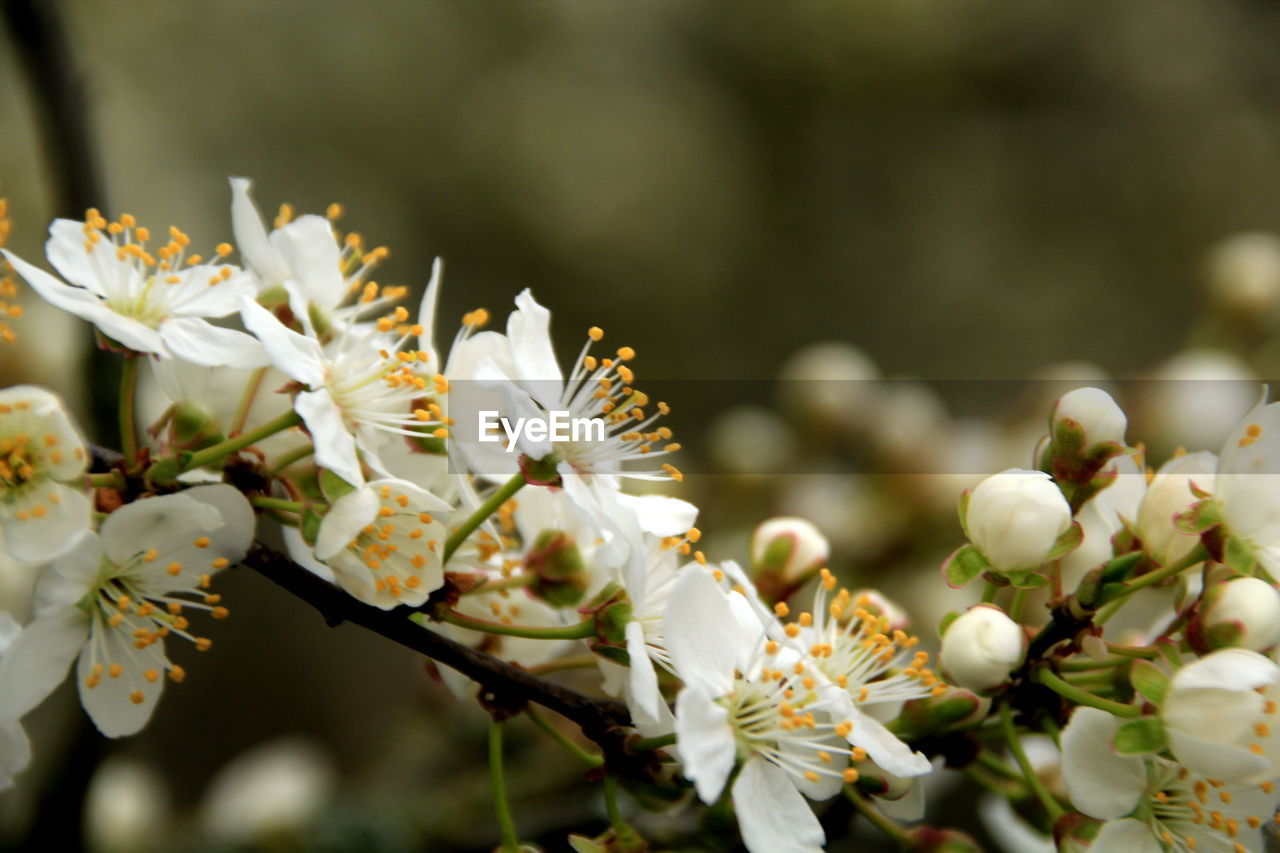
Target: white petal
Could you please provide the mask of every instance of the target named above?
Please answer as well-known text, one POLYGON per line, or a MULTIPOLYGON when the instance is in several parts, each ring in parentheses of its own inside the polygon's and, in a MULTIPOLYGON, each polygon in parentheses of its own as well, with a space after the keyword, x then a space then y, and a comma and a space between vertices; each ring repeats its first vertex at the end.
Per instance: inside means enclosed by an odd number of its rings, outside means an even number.
POLYGON ((16 720, 40 704, 64 679, 71 664, 84 642, 88 631, 88 616, 73 606, 48 610, 36 616, 10 646, 0 662, 0 720, 16 720))
POLYGON ((367 486, 344 495, 336 500, 321 522, 315 547, 316 557, 321 560, 327 560, 347 547, 348 543, 358 535, 361 529, 375 519, 380 505, 377 495, 372 487, 367 486))
POLYGON ((81 703, 103 735, 114 738, 133 734, 142 729, 150 719, 162 691, 166 666, 163 643, 156 642, 143 649, 134 648, 132 639, 126 631, 127 621, 119 628, 109 628, 99 621, 95 634, 91 636, 77 667, 77 679, 81 703), (101 656, 96 661, 106 667, 114 663, 122 665, 123 673, 115 679, 105 672, 100 674, 95 687, 88 686, 95 661, 89 650, 100 637, 103 643, 97 647, 101 656), (154 681, 147 679, 144 674, 148 672, 156 676, 154 681), (135 702, 133 698, 141 698, 142 702, 135 702))
POLYGON ((727 710, 718 704, 704 691, 698 687, 684 687, 677 698, 675 728, 683 775, 695 784, 696 791, 703 802, 710 804, 718 799, 733 767, 735 759, 735 744, 733 730, 727 719, 727 710))
POLYGON ((12 786, 12 777, 25 770, 31 759, 31 748, 23 727, 18 721, 0 723, 0 793, 12 786))
POLYGON ((444 368, 440 361, 438 351, 434 345, 435 319, 443 270, 442 258, 436 257, 433 262, 431 276, 419 306, 417 321, 424 329, 423 334, 419 336, 419 349, 430 353, 429 367, 438 372, 444 372, 444 368))
POLYGON ((92 323, 108 337, 139 353, 161 354, 165 352, 163 341, 158 331, 132 317, 118 313, 100 304, 79 312, 80 316, 92 323))
POLYGON ((83 317, 85 308, 100 306, 100 300, 95 294, 83 288, 71 286, 48 273, 23 260, 9 250, 3 250, 3 254, 16 271, 41 298, 58 308, 83 317))
POLYGON ((317 388, 323 385, 325 378, 324 357, 319 343, 315 340, 292 331, 285 326, 269 311, 246 296, 241 302, 241 316, 246 328, 262 342, 273 365, 290 377, 307 385, 317 388))
POLYGON ((288 274, 287 268, 271 246, 263 221, 249 194, 251 183, 248 179, 234 177, 230 179, 233 194, 231 211, 233 234, 243 262, 254 269, 268 287, 282 284, 288 274))
POLYGON ((509 316, 507 333, 521 378, 532 382, 527 387, 544 405, 551 405, 558 402, 563 388, 563 375, 556 359, 550 336, 550 311, 535 301, 530 290, 526 289, 516 297, 517 310, 509 316))
POLYGON ((928 773, 932 770, 930 760, 922 753, 914 752, 878 721, 867 714, 859 712, 847 737, 851 745, 865 749, 869 757, 887 772, 899 777, 913 777, 928 773))
POLYGON ((1180 763, 1198 774, 1230 783, 1262 782, 1275 776, 1275 771, 1267 758, 1227 744, 1206 741, 1186 732, 1171 728, 1165 728, 1171 751, 1180 763))
POLYGON ((326 389, 299 393, 295 400, 295 409, 303 419, 312 436, 315 448, 315 461, 322 467, 329 469, 354 487, 364 484, 364 477, 357 452, 355 439, 344 422, 341 410, 326 389))
POLYGON ((1062 774, 1072 801, 1082 812, 1098 819, 1118 818, 1131 813, 1147 789, 1147 780, 1144 760, 1138 757, 1118 755, 1113 749, 1112 742, 1121 720, 1103 711, 1087 707, 1078 707, 1062 734, 1062 774))
POLYGON ((751 853, 821 853, 825 840, 825 835, 819 822, 784 770, 758 757, 754 757, 746 763, 732 788, 735 809, 745 845, 751 853))
POLYGON ((292 527, 282 526, 281 532, 290 558, 327 582, 336 583, 336 579, 332 569, 328 566, 316 560, 311 546, 307 544, 298 530, 292 527))
POLYGON ((657 678, 653 663, 649 656, 642 624, 635 620, 626 625, 625 632, 630 663, 630 696, 646 715, 652 718, 659 716, 658 706, 662 701, 657 678))
POLYGON ((1135 819, 1107 820, 1089 848, 1090 853, 1161 853, 1164 849, 1147 825, 1135 819))
POLYGON ((66 219, 56 219, 49 227, 50 236, 45 245, 46 256, 61 276, 69 282, 86 288, 99 296, 106 295, 85 247, 86 239, 83 222, 66 219))
POLYGON ((177 357, 196 364, 210 367, 223 366, 238 369, 254 369, 265 366, 271 362, 263 345, 255 338, 236 330, 215 326, 201 319, 192 317, 166 319, 160 326, 160 335, 169 351, 177 357))
POLYGON ((184 544, 189 540, 221 526, 221 517, 215 508, 194 501, 183 494, 173 494, 131 502, 108 516, 99 533, 107 556, 114 564, 124 564, 151 547, 163 552, 184 544))
POLYGON ((617 499, 622 505, 631 509, 636 515, 639 525, 644 531, 660 537, 682 535, 694 525, 698 512, 697 507, 691 503, 675 498, 659 495, 634 496, 619 492, 617 499))
POLYGON ((715 696, 722 696, 731 689, 735 669, 744 652, 735 640, 740 634, 740 626, 724 593, 719 589, 711 575, 700 567, 690 566, 681 572, 672 592, 663 621, 663 632, 667 648, 679 677, 688 685, 697 685, 715 696))
POLYGON ((190 266, 178 273, 179 281, 167 285, 166 300, 171 307, 170 316, 200 318, 221 318, 238 312, 241 299, 247 297, 252 298, 257 294, 253 278, 247 273, 234 266, 219 263, 190 266), (230 274, 224 278, 224 270, 229 270, 230 274))
POLYGON ((43 507, 43 516, 30 515, 25 521, 4 519, 4 548, 16 559, 31 563, 44 563, 66 553, 89 527, 91 508, 88 498, 82 493, 62 484, 48 483, 42 491, 44 495, 34 495, 12 505, 13 509, 30 513, 35 506, 43 507), (56 495, 57 503, 39 498, 56 495))
POLYGON ((340 250, 329 222, 323 216, 303 215, 270 234, 270 243, 284 263, 289 272, 286 288, 298 288, 303 297, 327 310, 333 309, 345 297, 347 287, 340 268, 340 250))
POLYGON ((1183 667, 1175 674, 1172 684, 1173 691, 1197 689, 1220 689, 1244 692, 1280 681, 1280 667, 1273 661, 1256 652, 1244 649, 1232 648, 1212 653, 1183 667))

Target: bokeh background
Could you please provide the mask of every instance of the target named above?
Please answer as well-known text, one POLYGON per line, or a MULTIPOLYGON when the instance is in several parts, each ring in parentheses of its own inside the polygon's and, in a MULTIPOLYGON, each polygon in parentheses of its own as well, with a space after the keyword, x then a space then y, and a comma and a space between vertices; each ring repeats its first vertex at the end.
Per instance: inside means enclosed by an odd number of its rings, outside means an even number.
MULTIPOLYGON (((204 247, 230 237, 228 175, 250 176, 265 211, 286 200, 304 212, 342 201, 345 225, 392 249, 378 281, 422 287, 437 254, 448 263, 440 322, 447 338, 463 312, 483 304, 501 318, 523 286, 553 309, 559 342, 570 355, 590 324, 639 349, 641 377, 689 380, 672 422, 701 471, 684 489, 702 505, 713 554, 741 555, 751 523, 780 510, 815 515, 837 547, 833 563, 853 581, 882 585, 922 611, 921 634, 962 601, 915 595, 960 534, 952 513, 956 481, 865 475, 914 453, 975 454, 965 472, 1024 462, 1054 395, 1028 379, 1096 381, 1115 376, 1166 451, 1183 436, 1155 433, 1158 408, 1137 378, 1270 376, 1280 268, 1274 237, 1224 243, 1238 233, 1280 231, 1280 11, 1266 2, 822 2, 385 0, 375 3, 232 0, 54 1, 83 81, 104 210, 183 227, 204 247), (824 397, 803 381, 867 379, 913 376, 930 382, 839 385, 824 397), (955 399, 956 380, 998 380, 978 395, 955 399)), ((77 780, 95 778, 86 825, 95 848, 485 850, 495 842, 482 763, 485 716, 432 681, 416 658, 352 627, 333 629, 260 578, 231 573, 222 586, 234 612, 185 685, 168 691, 151 729, 127 742, 104 744, 86 731, 69 692, 32 717, 39 761, 16 792, 0 796, 0 840, 41 845, 85 808, 77 780), (253 823, 255 802, 270 816, 299 819, 253 823)), ((35 119, 41 104, 9 38, 0 42, 0 195, 9 197, 14 251, 38 259, 46 223, 61 210, 53 178, 62 167, 35 119)), ((0 353, 3 384, 38 380, 67 394, 98 435, 91 392, 106 385, 86 328, 48 310, 27 292, 19 346, 0 353)), ((562 851, 566 829, 600 829, 604 812, 579 771, 526 729, 514 760, 517 815, 526 834, 562 851)), ((971 791, 939 794, 940 809, 969 813, 971 791)), ((874 845, 872 833, 841 843, 874 845)))

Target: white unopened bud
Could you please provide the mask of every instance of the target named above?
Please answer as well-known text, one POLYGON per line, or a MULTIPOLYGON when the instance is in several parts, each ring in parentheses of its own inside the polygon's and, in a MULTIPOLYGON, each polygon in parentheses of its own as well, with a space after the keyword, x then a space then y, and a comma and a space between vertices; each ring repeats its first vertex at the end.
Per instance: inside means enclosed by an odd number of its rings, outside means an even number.
POLYGON ((855 591, 852 595, 852 600, 875 617, 885 617, 887 621, 886 628, 890 631, 900 630, 905 631, 910 628, 910 617, 906 610, 878 590, 871 588, 863 588, 855 591))
POLYGON ((254 748, 242 754, 221 770, 211 783, 202 808, 202 824, 210 837, 220 842, 242 845, 268 838, 291 837, 302 831, 331 801, 336 782, 336 772, 327 756, 310 743, 302 740, 284 738, 254 748))
POLYGON ((1280 238, 1273 234, 1254 232, 1236 235, 1216 245, 1210 256, 1208 269, 1210 293, 1215 302, 1230 311, 1246 316, 1257 315, 1271 310, 1280 300, 1280 238))
POLYGON ((752 565, 757 572, 764 571, 776 573, 789 582, 797 581, 826 564, 829 554, 829 542, 813 523, 805 519, 796 517, 776 517, 761 523, 753 533, 751 541, 752 565))
POLYGON ((1137 531, 1145 551, 1158 564, 1167 565, 1181 560, 1201 540, 1198 535, 1184 533, 1175 526, 1175 518, 1200 499, 1190 490, 1193 484, 1203 491, 1210 492, 1214 490, 1217 459, 1213 453, 1204 451, 1173 458, 1160 467, 1147 489, 1137 514, 1137 531))
POLYGON ((1086 387, 1071 391, 1061 397, 1055 405, 1051 421, 1054 434, 1065 420, 1070 419, 1085 433, 1084 449, 1102 443, 1111 442, 1124 445, 1128 418, 1108 393, 1098 388, 1086 387))
POLYGON ((1204 592, 1194 626, 1195 639, 1204 651, 1232 647, 1262 652, 1280 642, 1280 591, 1265 581, 1252 577, 1240 577, 1210 585, 1204 592))
POLYGON ((1006 571, 1035 568, 1045 561, 1060 536, 1072 525, 1072 511, 1061 491, 1048 475, 1039 471, 1013 468, 988 477, 974 489, 968 500, 965 523, 970 540, 997 570, 1006 571))
POLYGON ((978 604, 959 616, 950 624, 942 638, 939 662, 943 672, 953 684, 975 691, 989 690, 1005 682, 1014 669, 1022 663, 1026 649, 1026 636, 1024 630, 995 605, 978 604))
POLYGON ((89 848, 100 853, 123 853, 127 851, 161 850, 169 823, 171 805, 164 781, 150 766, 119 759, 112 759, 105 763, 95 772, 87 794, 85 828, 89 848))

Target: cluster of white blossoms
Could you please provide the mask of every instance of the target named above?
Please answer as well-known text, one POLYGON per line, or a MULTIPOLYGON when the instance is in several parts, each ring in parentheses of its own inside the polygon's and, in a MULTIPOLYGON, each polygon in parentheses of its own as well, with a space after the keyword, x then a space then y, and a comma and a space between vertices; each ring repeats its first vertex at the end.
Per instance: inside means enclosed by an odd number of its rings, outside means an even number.
MULTIPOLYGON (((118 455, 90 445, 56 396, 30 385, 0 390, 0 549, 37 578, 30 617, 0 611, 0 785, 7 785, 31 758, 21 722, 72 670, 85 711, 108 737, 137 733, 155 712, 164 683, 187 677, 168 651, 179 640, 208 651, 213 621, 227 617, 214 576, 242 561, 258 541, 282 541, 292 561, 342 591, 352 604, 405 622, 398 631, 434 631, 545 678, 562 668, 596 667, 600 691, 626 702, 638 750, 717 816, 731 809, 751 853, 822 850, 824 803, 838 795, 908 849, 978 849, 959 831, 907 826, 923 816, 922 780, 941 758, 1014 801, 1036 832, 1057 835, 1062 850, 1260 850, 1278 804, 1280 668, 1269 655, 1280 638, 1280 408, 1260 401, 1219 452, 1180 453, 1155 471, 1126 439, 1127 418, 1106 392, 1086 387, 1060 398, 1027 467, 991 475, 961 498, 961 523, 968 540, 942 566, 952 588, 983 580, 982 601, 944 620, 936 666, 898 607, 874 590, 841 589, 824 535, 804 518, 771 518, 754 531, 746 567, 702 553, 696 506, 672 496, 625 491, 628 481, 679 483, 667 406, 637 388, 632 347, 605 348, 595 327, 571 364, 556 359, 549 311, 524 290, 502 331, 489 330, 486 309, 466 313, 446 352, 435 333, 442 266, 437 260, 415 313, 401 305, 408 288, 381 286, 369 277, 388 252, 335 229, 341 208, 295 218, 285 205, 269 231, 241 179, 232 179, 232 244, 200 257, 176 227, 160 242, 131 216, 54 222, 46 250, 54 274, 6 252, 11 267, 45 300, 94 324, 100 345, 122 358, 118 455), (1054 740, 1063 788, 1047 781, 1028 760, 1021 738, 1033 732, 1054 740), (483 426, 559 417, 599 424, 596 431, 510 430, 504 447, 483 426)), ((579 850, 625 849, 634 832, 612 810, 608 837, 575 840, 579 850)), ((460 697, 475 692, 464 674, 444 675, 460 697)))

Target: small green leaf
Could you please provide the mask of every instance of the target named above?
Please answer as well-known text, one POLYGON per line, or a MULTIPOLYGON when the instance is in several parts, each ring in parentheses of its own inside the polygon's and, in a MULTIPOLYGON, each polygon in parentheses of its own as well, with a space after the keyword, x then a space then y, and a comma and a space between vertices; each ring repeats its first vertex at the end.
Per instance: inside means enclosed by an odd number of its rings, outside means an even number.
POLYGON ((1006 572, 1006 576, 1011 586, 1018 589, 1036 589, 1044 586, 1049 583, 1049 578, 1034 571, 1023 571, 1006 572))
POLYGON ((1251 575, 1257 560, 1254 547, 1248 542, 1235 535, 1229 535, 1226 540, 1223 557, 1226 564, 1231 570, 1241 575, 1251 575))
POLYGON ((1084 536, 1081 524, 1077 521, 1073 521, 1071 525, 1055 542, 1054 546, 1046 557, 1046 561, 1052 561, 1060 558, 1075 550, 1083 540, 1084 536))
POLYGON ((1164 729, 1159 719, 1155 717, 1146 717, 1129 721, 1121 725, 1116 732, 1112 744, 1117 753, 1124 755, 1143 755, 1157 752, 1164 748, 1166 744, 1164 729))
POLYGON ((308 505, 304 510, 302 514, 300 526, 300 532, 303 538, 306 543, 313 546, 317 540, 322 517, 318 514, 308 505))
POLYGON ((960 523, 963 531, 968 535, 967 524, 967 517, 971 494, 971 490, 967 489, 961 492, 958 502, 958 514, 960 523))
POLYGON ((953 552, 942 565, 942 570, 947 583, 952 589, 957 589, 966 585, 992 566, 977 548, 970 545, 965 545, 953 552))
POLYGON ((1160 705, 1167 693, 1170 681, 1170 676, 1154 664, 1144 660, 1139 660, 1134 663, 1130 677, 1130 681, 1135 690, 1145 698, 1154 704, 1160 705))

